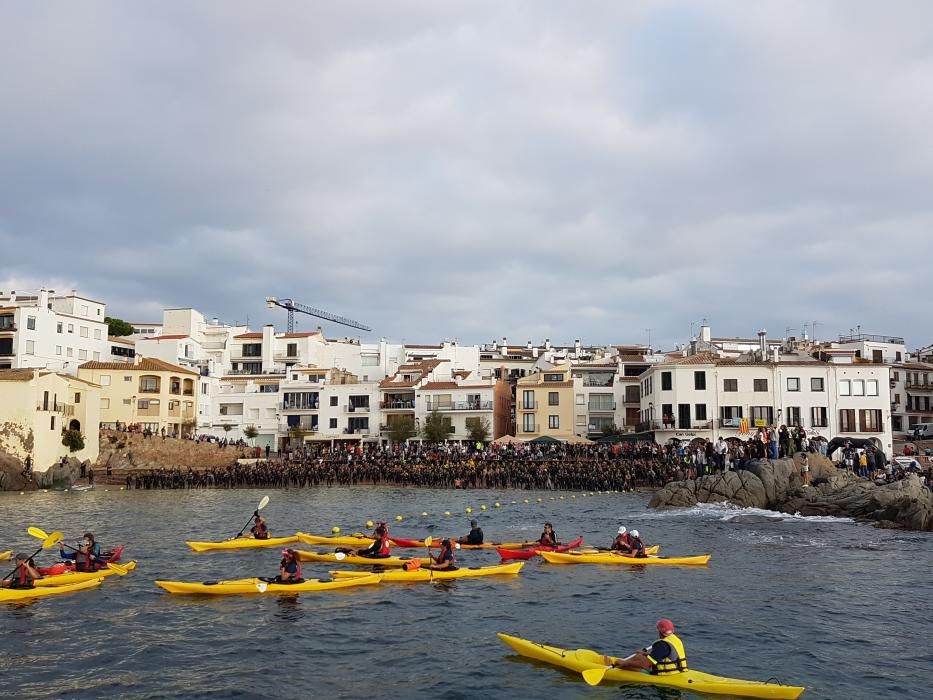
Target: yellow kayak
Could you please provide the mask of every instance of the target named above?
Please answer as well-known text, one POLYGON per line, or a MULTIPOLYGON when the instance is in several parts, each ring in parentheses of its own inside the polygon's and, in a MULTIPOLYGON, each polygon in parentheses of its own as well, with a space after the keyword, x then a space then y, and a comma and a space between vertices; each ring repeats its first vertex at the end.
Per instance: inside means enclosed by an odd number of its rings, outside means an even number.
POLYGON ((41 587, 26 589, 18 589, 0 588, 0 602, 11 602, 64 594, 90 589, 100 586, 104 578, 96 578, 94 579, 67 585, 47 587, 41 587))
POLYGON ((712 555, 699 555, 679 557, 668 557, 652 556, 641 558, 630 557, 609 552, 591 553, 562 553, 541 551, 537 553, 548 562, 556 564, 582 564, 586 563, 595 564, 652 565, 705 566, 709 561, 712 555))
MULTIPOLYGON (((700 694, 719 694, 737 697, 760 698, 783 700, 795 700, 804 692, 805 688, 723 677, 692 670, 670 675, 655 675, 634 671, 612 669, 605 672, 605 681, 658 686, 691 691, 700 694)), ((499 632, 498 637, 520 655, 529 658, 581 673, 589 669, 605 668, 607 664, 605 655, 586 649, 568 650, 541 644, 499 632)), ((610 661, 615 661, 617 657, 608 657, 610 661)))
MULTIPOLYGON (((608 549, 592 548, 582 548, 569 550, 567 553, 576 554, 594 554, 609 553, 608 549)), ((659 551, 661 545, 653 545, 645 548, 645 552, 649 555, 656 555, 659 551)))
MULTIPOLYGON (((412 571, 398 570, 388 571, 380 574, 383 582, 426 582, 434 580, 476 577, 498 575, 517 575, 525 564, 524 560, 507 564, 483 567, 463 568, 450 571, 446 570, 435 571, 425 568, 417 569, 412 571)), ((330 574, 337 579, 356 579, 369 575, 367 572, 347 571, 331 571, 330 574)))
MULTIPOLYGON (((58 575, 47 576, 34 582, 35 587, 54 587, 73 584, 110 576, 115 574, 114 570, 107 568, 103 568, 95 572, 69 572, 58 575)), ((134 571, 137 565, 137 561, 133 560, 122 566, 129 571, 134 571)))
POLYGON ((0 552, 0 560, 9 560, 12 558, 13 554, 12 550, 8 550, 6 551, 0 552))
MULTIPOLYGON (((297 550, 299 561, 338 563, 356 565, 390 567, 402 567, 413 558, 407 557, 395 557, 373 558, 363 557, 352 554, 348 554, 342 559, 337 559, 336 553, 320 553, 301 550, 297 550)), ((422 565, 427 565, 431 563, 431 560, 427 558, 420 558, 422 565)))
POLYGON ((294 535, 287 537, 281 537, 265 539, 257 539, 245 537, 216 542, 206 541, 186 541, 186 543, 194 552, 201 552, 217 550, 230 550, 248 548, 273 547, 290 545, 298 542, 298 537, 294 535))
POLYGON ((293 584, 270 583, 258 578, 208 582, 190 582, 155 580, 156 585, 173 594, 231 595, 288 594, 307 592, 322 592, 368 585, 379 584, 381 576, 377 574, 369 574, 364 577, 341 580, 328 580, 311 579, 293 584))
POLYGON ((322 536, 304 533, 297 533, 296 537, 300 543, 308 545, 314 545, 356 547, 368 547, 374 542, 373 538, 360 534, 356 534, 345 536, 322 536))

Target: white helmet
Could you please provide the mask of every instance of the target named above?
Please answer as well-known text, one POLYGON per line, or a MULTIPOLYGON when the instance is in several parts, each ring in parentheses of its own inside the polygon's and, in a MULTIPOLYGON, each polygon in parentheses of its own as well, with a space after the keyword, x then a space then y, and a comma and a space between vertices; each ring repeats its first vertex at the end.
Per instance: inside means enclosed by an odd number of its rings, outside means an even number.
POLYGON ((638 538, 639 537, 640 537, 638 530, 632 530, 631 533, 632 537, 638 538))
POLYGON ((627 530, 625 526, 620 526, 618 530, 618 534, 620 535, 624 535, 625 534, 627 530))

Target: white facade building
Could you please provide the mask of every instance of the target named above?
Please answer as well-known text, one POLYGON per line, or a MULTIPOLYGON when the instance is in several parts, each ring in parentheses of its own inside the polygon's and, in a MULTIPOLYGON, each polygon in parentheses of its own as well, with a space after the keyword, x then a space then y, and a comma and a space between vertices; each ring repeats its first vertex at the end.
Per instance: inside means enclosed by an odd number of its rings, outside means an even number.
POLYGON ((8 295, 0 295, 0 368, 42 368, 74 375, 79 365, 86 361, 107 361, 110 356, 105 304, 81 296, 74 290, 68 295, 56 296, 53 290, 43 290, 26 294, 12 292, 8 295))

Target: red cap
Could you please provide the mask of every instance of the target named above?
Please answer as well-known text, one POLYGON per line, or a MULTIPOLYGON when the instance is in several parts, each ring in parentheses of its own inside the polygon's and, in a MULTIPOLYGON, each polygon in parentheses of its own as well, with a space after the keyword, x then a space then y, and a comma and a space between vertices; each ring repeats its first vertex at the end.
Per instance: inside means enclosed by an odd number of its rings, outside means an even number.
POLYGON ((674 633, 674 625, 672 621, 668 619, 661 619, 657 621, 656 626, 659 633, 663 635, 670 634, 674 633))

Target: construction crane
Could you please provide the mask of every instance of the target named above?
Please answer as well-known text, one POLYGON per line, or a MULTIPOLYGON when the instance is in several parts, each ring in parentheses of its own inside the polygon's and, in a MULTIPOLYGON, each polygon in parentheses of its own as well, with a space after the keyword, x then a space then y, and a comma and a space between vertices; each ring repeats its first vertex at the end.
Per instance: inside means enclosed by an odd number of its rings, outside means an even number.
POLYGON ((295 324, 294 319, 295 312, 303 313, 315 317, 330 321, 342 325, 365 331, 371 331, 372 329, 356 321, 296 302, 289 298, 285 298, 279 299, 273 296, 268 296, 266 299, 267 308, 272 308, 279 307, 287 310, 288 314, 287 325, 287 333, 293 333, 295 324))

